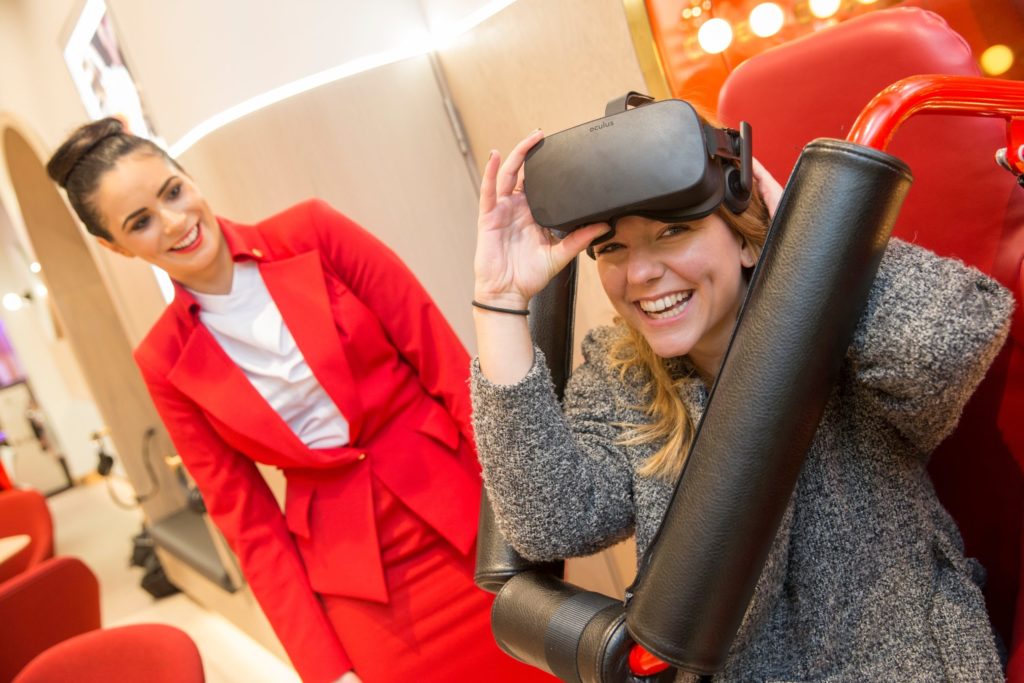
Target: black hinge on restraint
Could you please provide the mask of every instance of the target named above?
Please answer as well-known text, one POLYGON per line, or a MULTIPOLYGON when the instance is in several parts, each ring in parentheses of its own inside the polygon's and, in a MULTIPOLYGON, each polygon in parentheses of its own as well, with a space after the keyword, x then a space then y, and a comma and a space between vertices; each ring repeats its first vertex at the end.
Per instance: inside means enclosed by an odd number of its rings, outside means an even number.
POLYGON ((654 98, 645 94, 633 91, 630 91, 623 96, 612 100, 607 103, 605 112, 605 116, 610 116, 627 110, 630 106, 635 107, 654 102, 654 98))

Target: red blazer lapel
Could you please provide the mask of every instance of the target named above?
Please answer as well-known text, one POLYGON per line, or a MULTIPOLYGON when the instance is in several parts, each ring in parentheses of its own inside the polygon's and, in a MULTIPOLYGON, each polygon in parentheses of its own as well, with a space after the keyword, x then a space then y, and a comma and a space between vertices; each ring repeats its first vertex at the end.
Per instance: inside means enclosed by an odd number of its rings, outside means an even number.
POLYGON ((349 424, 350 443, 357 443, 362 421, 362 406, 355 391, 356 385, 335 320, 319 254, 314 250, 285 259, 260 262, 260 271, 264 281, 298 347, 323 388, 334 401, 349 424))
POLYGON ((195 325, 179 356, 178 361, 168 374, 168 380, 210 414, 238 433, 264 445, 272 453, 302 453, 305 448, 289 427, 276 413, 245 376, 242 370, 231 360, 204 326, 195 325))

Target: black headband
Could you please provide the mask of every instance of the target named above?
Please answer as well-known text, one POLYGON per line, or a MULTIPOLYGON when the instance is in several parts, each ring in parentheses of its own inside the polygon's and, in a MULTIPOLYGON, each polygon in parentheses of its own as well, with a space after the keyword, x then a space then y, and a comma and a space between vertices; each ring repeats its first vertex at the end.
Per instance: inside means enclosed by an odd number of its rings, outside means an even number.
POLYGON ((105 134, 92 143, 82 152, 64 175, 61 182, 61 186, 66 188, 69 180, 73 173, 77 170, 80 165, 98 146, 109 138, 123 134, 123 130, 117 130, 105 134))

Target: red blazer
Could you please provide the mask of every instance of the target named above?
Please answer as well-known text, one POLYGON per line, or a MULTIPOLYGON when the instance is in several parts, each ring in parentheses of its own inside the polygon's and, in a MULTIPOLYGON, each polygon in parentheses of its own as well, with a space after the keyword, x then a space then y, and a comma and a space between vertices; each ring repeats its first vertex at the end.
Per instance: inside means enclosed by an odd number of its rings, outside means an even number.
POLYGON ((158 410, 186 466, 203 493, 210 514, 236 553, 248 582, 304 681, 333 680, 352 667, 315 593, 330 593, 383 602, 388 601, 372 505, 371 478, 385 486, 464 555, 472 549, 476 534, 480 481, 471 437, 467 353, 424 289, 397 256, 371 235, 320 200, 301 203, 252 227, 218 219, 234 259, 256 261, 268 289, 313 373, 350 424, 350 446, 323 450, 309 450, 267 403, 199 321, 197 301, 178 285, 175 298, 134 354, 158 410), (256 462, 280 468, 288 481, 284 515, 256 467, 256 462))

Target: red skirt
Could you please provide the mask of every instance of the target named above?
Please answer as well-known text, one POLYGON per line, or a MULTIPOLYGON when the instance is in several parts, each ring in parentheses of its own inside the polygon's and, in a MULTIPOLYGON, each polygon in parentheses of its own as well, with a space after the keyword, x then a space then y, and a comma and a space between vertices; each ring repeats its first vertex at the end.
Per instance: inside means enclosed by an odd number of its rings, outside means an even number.
POLYGON ((388 605, 335 595, 321 595, 328 615, 362 683, 485 681, 492 683, 552 683, 558 679, 515 660, 499 650, 490 629, 490 611, 493 597, 473 584, 474 556, 462 556, 379 483, 374 481, 374 504, 382 557, 389 594, 388 605))

